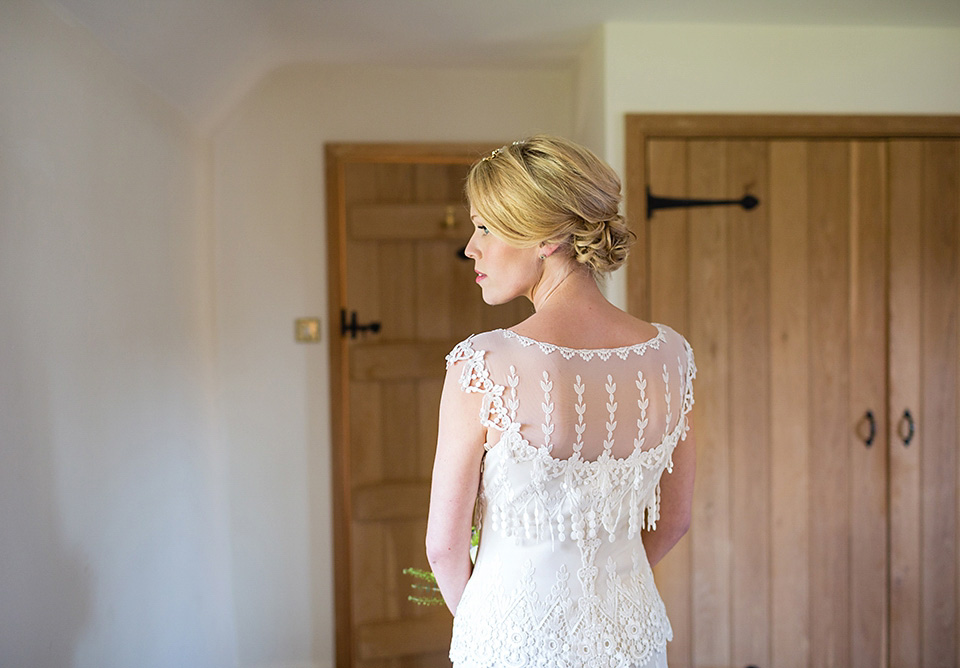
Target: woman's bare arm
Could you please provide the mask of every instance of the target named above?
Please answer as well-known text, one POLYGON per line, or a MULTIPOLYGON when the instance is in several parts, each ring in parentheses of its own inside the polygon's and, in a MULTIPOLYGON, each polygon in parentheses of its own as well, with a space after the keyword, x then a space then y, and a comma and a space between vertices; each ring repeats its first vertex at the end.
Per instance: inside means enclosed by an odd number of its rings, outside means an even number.
POLYGON ((426 542, 427 556, 446 604, 454 615, 472 569, 469 553, 474 504, 477 496, 486 432, 479 422, 482 395, 478 393, 466 393, 459 387, 459 377, 462 364, 449 367, 444 384, 440 407, 438 442, 433 472, 426 542))
POLYGON ((690 526, 694 486, 695 462, 695 443, 694 432, 692 428, 687 432, 685 440, 677 444, 673 454, 673 473, 664 472, 660 481, 661 496, 660 503, 660 516, 655 530, 642 532, 643 543, 651 566, 656 565, 685 534, 690 526))

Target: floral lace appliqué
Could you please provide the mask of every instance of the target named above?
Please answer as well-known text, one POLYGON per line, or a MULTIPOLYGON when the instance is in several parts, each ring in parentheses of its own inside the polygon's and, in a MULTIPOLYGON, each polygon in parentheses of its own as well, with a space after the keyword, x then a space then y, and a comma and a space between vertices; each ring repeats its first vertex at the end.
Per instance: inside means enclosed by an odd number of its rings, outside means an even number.
POLYGON ((518 581, 505 585, 503 564, 499 559, 492 563, 490 576, 475 586, 468 585, 454 622, 454 638, 450 658, 461 668, 500 668, 504 666, 531 668, 628 668, 645 664, 655 652, 662 651, 673 634, 662 601, 652 585, 645 559, 634 552, 631 570, 622 576, 611 558, 602 570, 595 568, 578 569, 574 577, 564 565, 551 573, 539 573, 530 560, 520 565, 518 581))
POLYGON ((500 431, 506 430, 512 422, 509 412, 503 398, 504 387, 496 384, 490 379, 489 372, 484 361, 485 350, 472 350, 471 339, 467 339, 456 346, 446 357, 447 368, 461 361, 465 361, 460 380, 461 388, 467 392, 478 392, 483 393, 483 402, 480 416, 481 424, 486 427, 493 427, 500 431))

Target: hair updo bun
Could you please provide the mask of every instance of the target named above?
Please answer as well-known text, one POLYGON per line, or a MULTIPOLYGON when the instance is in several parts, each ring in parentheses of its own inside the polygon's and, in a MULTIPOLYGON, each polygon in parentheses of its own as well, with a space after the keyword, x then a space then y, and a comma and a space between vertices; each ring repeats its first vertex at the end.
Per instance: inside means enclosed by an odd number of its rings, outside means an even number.
POLYGON ((598 223, 585 223, 571 234, 571 245, 575 259, 580 263, 586 266, 596 275, 603 275, 620 267, 625 261, 635 236, 629 229, 624 218, 618 215, 611 219, 598 223))
POLYGON ((621 266, 635 237, 619 213, 621 183, 612 168, 586 148, 562 138, 540 135, 499 148, 471 167, 466 184, 467 198, 493 233, 516 247, 530 247, 545 243, 561 243, 561 248, 597 278, 621 266))

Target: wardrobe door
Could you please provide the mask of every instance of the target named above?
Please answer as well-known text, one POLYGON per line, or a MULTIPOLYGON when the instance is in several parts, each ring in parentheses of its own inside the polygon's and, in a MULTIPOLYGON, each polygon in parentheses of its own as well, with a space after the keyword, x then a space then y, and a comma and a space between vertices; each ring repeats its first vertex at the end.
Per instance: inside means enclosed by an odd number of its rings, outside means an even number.
POLYGON ((960 537, 958 532, 960 472, 960 325, 960 142, 953 140, 892 141, 889 150, 890 214, 890 384, 889 411, 891 422, 889 438, 890 478, 890 668, 928 668, 960 665, 960 616, 958 612, 960 537))
POLYGON ((663 196, 738 198, 748 191, 761 201, 752 212, 731 207, 657 211, 647 223, 650 316, 687 334, 696 352, 699 371, 694 414, 698 453, 693 525, 688 536, 659 566, 656 573, 677 637, 668 649, 671 666, 878 666, 883 662, 886 634, 886 453, 884 449, 886 390, 885 147, 882 141, 715 139, 649 139, 645 168, 651 192, 663 196))

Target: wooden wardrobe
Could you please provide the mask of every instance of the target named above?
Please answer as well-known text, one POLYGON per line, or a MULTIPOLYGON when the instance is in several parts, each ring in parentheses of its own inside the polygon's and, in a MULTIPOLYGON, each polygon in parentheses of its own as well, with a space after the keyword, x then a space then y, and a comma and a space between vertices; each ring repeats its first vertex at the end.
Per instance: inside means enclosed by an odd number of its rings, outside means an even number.
POLYGON ((632 312, 683 331, 694 346, 699 370, 694 417, 699 457, 692 530, 656 570, 676 635, 669 649, 670 667, 857 667, 928 668, 960 665, 960 387, 960 117, 738 116, 631 115, 627 120, 627 197, 639 244, 629 264, 629 305, 632 312), (750 193, 760 201, 752 210, 726 205, 646 211, 647 196, 736 199, 750 193))

